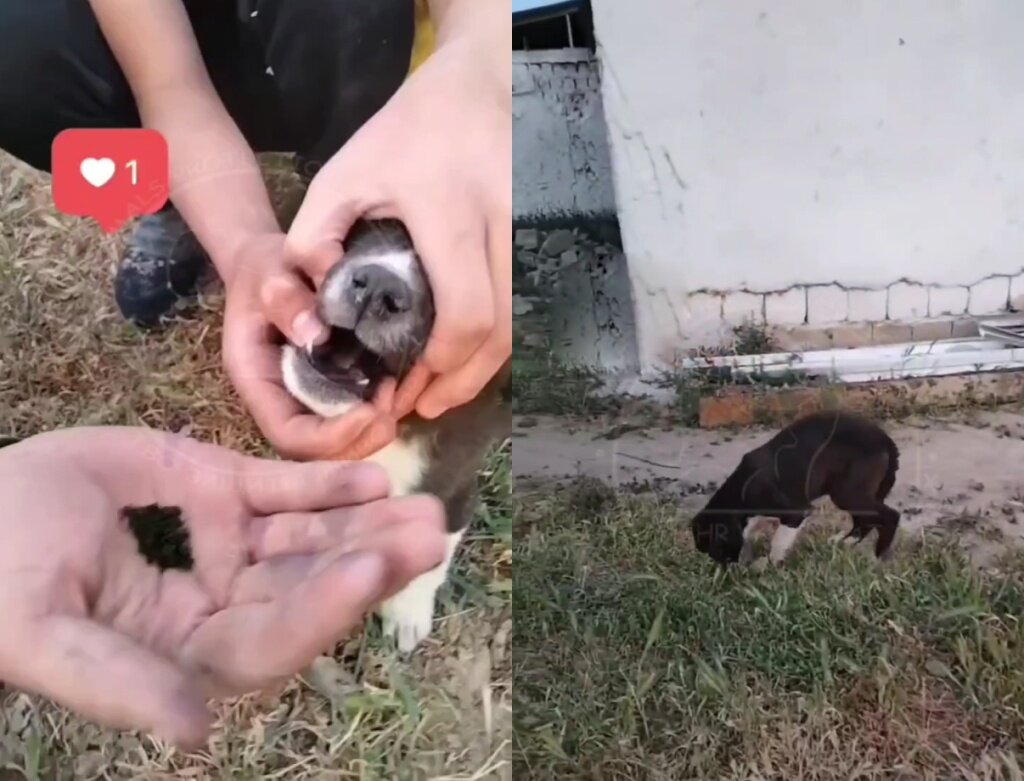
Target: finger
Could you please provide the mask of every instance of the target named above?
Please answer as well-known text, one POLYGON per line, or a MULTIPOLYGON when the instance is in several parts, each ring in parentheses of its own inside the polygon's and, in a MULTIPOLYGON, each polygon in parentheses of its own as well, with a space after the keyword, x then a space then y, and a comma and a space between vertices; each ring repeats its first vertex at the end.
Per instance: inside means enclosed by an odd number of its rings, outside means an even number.
MULTIPOLYGON (((289 591, 277 594, 275 600, 236 605, 214 614, 193 632, 182 649, 182 658, 189 664, 209 671, 225 684, 239 692, 254 690, 270 682, 293 675, 334 644, 348 631, 360 622, 367 610, 380 599, 388 580, 385 560, 376 553, 356 553, 339 557, 318 572, 314 572, 316 557, 309 557, 305 565, 309 575, 289 591)), ((294 571, 285 580, 295 581, 294 571)))
POLYGON ((285 250, 285 257, 288 264, 292 267, 301 269, 310 279, 319 291, 327 274, 343 258, 343 251, 340 240, 327 239, 310 248, 303 248, 290 243, 286 239, 285 250))
POLYGON ((424 418, 433 419, 450 409, 472 401, 512 355, 512 286, 511 271, 512 259, 511 222, 501 222, 492 221, 488 234, 488 248, 492 272, 491 276, 495 317, 493 330, 486 342, 465 363, 454 370, 435 379, 422 393, 416 403, 416 411, 424 418))
POLYGON ((397 419, 402 419, 414 410, 417 401, 435 375, 423 363, 417 363, 409 372, 402 382, 396 393, 394 404, 394 414, 397 419))
MULTIPOLYGON (((383 531, 400 547, 404 539, 396 533, 396 525, 408 523, 426 523, 428 529, 444 529, 444 509, 432 497, 412 496, 387 500, 369 501, 361 506, 318 512, 287 512, 253 520, 250 530, 250 550, 254 559, 260 561, 274 557, 316 554, 332 549, 347 553, 359 546, 370 547, 366 541, 383 542, 374 536, 383 531)), ((412 528, 410 535, 414 537, 421 533, 412 528)))
POLYGON ((321 511, 362 504, 387 497, 390 492, 390 482, 386 473, 380 466, 370 463, 326 462, 294 463, 248 458, 243 460, 238 476, 240 492, 251 513, 265 516, 287 512, 321 511))
POLYGON ((290 262, 303 268, 319 287, 327 272, 340 260, 342 242, 354 223, 369 207, 335 184, 359 180, 355 173, 349 171, 348 159, 342 151, 332 159, 313 179, 286 236, 285 253, 290 262))
POLYGON ((200 691, 178 667, 122 635, 84 619, 67 616, 42 618, 37 627, 35 649, 7 680, 13 684, 49 697, 87 718, 112 728, 145 730, 186 749, 196 749, 204 744, 210 730, 211 716, 200 691))
POLYGON ((439 219, 435 207, 415 209, 406 216, 407 226, 422 259, 433 291, 436 313, 435 322, 423 354, 423 362, 435 373, 443 374, 461 366, 481 345, 493 329, 495 318, 491 280, 485 256, 486 235, 483 223, 455 229, 449 220, 439 219))
POLYGON ((340 455, 344 459, 354 461, 365 459, 381 450, 396 439, 397 433, 397 424, 393 417, 387 416, 378 416, 370 425, 366 427, 358 437, 344 448, 340 455))
POLYGON ((329 335, 329 331, 315 313, 315 295, 296 274, 289 273, 274 274, 263 282, 259 290, 264 313, 270 322, 293 344, 304 348, 323 343, 329 335))
POLYGON ((265 323, 259 318, 241 318, 230 317, 225 320, 224 351, 225 368, 238 394, 260 429, 281 455, 294 459, 305 460, 334 457, 348 444, 356 439, 378 414, 370 405, 362 405, 340 417, 328 421, 307 412, 283 386, 280 363, 281 350, 269 341, 265 323))
POLYGON ((397 384, 394 378, 387 377, 380 382, 373 398, 372 404, 380 413, 389 415, 393 413, 397 389, 397 384))

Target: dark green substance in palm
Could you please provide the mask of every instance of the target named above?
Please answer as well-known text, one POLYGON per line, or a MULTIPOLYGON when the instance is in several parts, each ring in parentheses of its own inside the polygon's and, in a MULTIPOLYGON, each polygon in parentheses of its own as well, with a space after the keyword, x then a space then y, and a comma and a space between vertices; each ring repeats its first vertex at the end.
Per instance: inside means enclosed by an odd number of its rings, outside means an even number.
MULTIPOLYGON (((154 504, 144 507, 124 507, 120 513, 136 539, 139 551, 148 563, 154 564, 162 570, 176 569, 190 571, 194 564, 188 530, 181 516, 181 509, 177 507, 167 507, 154 504)), ((17 437, 0 436, 0 448, 18 443, 21 439, 17 437)))
POLYGON ((194 567, 189 533, 185 524, 181 517, 181 509, 177 507, 166 507, 154 504, 143 507, 126 507, 122 509, 122 516, 126 521, 130 530, 136 539, 140 554, 150 563, 164 570, 175 569, 188 571, 194 567))

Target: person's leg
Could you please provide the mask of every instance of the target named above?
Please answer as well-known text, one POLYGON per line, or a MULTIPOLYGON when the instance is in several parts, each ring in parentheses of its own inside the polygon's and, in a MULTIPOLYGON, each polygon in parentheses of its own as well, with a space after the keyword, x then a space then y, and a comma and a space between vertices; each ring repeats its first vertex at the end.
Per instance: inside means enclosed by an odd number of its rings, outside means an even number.
MULTIPOLYGON (((226 106, 255 151, 300 152, 306 178, 385 103, 406 77, 413 45, 415 0, 184 0, 212 80, 226 106)), ((49 171, 52 139, 67 127, 138 127, 139 119, 131 92, 96 23, 87 0, 4 0, 0 5, 0 148, 40 169, 49 171)), ((172 208, 140 220, 114 289, 123 314, 141 324, 151 324, 193 294, 207 261, 176 210, 172 208)))

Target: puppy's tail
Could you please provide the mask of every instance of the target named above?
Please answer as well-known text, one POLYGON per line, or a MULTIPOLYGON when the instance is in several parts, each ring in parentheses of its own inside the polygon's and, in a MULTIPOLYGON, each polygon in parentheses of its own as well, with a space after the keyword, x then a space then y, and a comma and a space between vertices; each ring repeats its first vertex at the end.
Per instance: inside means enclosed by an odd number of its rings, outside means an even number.
POLYGON ((898 448, 893 440, 887 436, 885 442, 888 455, 888 466, 886 474, 880 484, 878 490, 876 498, 880 501, 884 501, 895 484, 896 474, 899 467, 899 452, 898 448))

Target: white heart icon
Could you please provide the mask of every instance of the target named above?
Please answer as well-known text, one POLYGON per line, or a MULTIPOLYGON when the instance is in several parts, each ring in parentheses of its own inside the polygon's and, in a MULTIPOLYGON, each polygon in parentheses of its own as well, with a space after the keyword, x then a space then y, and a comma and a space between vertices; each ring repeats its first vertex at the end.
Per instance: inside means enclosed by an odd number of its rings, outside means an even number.
POLYGON ((84 179, 96 188, 102 187, 110 181, 115 172, 115 164, 113 160, 108 158, 97 159, 93 158, 85 158, 80 165, 80 170, 84 179))

